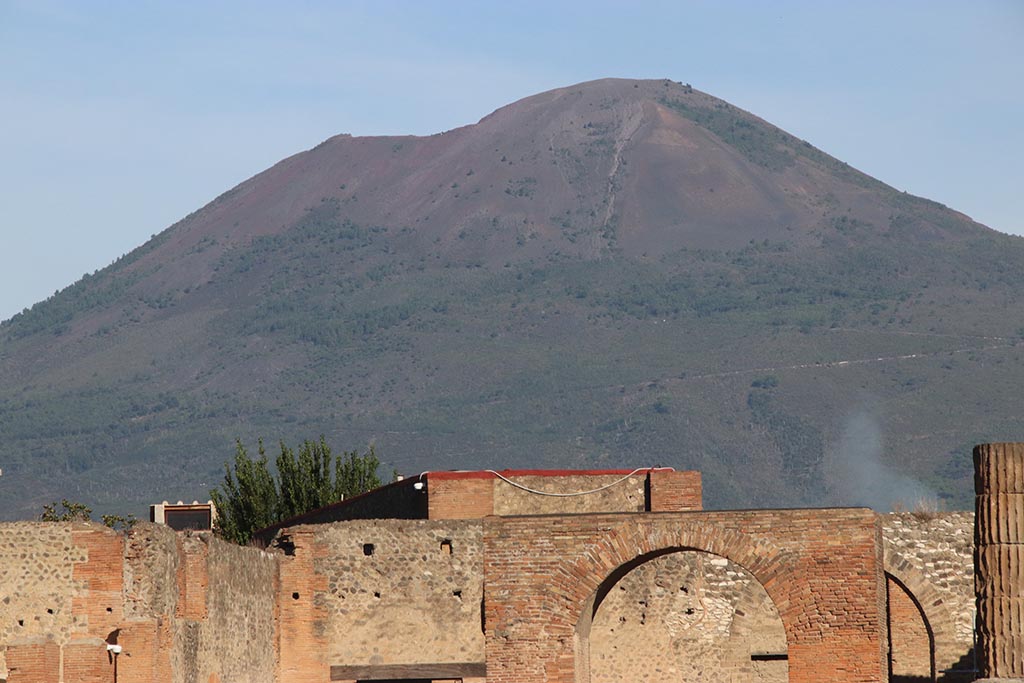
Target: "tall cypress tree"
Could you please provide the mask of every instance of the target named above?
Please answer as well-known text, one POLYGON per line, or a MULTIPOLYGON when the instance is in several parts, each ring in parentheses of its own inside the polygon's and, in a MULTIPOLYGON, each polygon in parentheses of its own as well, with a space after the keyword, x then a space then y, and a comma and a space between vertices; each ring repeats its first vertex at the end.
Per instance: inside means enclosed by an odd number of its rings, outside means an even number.
POLYGON ((377 472, 380 463, 372 445, 363 455, 356 450, 344 452, 336 461, 330 448, 322 435, 318 441, 304 440, 297 453, 281 441, 279 454, 275 460, 276 476, 271 472, 262 440, 259 440, 258 458, 252 459, 241 440, 237 440, 234 462, 225 462, 225 478, 221 486, 211 491, 210 496, 217 508, 216 532, 223 538, 241 544, 247 543, 254 532, 278 522, 370 490, 382 484, 377 472))

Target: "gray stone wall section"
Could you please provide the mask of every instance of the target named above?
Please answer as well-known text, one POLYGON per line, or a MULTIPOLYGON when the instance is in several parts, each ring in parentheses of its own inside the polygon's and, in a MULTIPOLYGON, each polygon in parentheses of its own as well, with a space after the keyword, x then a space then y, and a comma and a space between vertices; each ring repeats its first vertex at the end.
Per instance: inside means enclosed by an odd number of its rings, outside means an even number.
POLYGON ((953 512, 931 513, 908 512, 880 515, 883 544, 885 570, 906 586, 922 606, 935 638, 935 662, 937 671, 953 668, 972 668, 969 654, 974 645, 975 604, 974 599, 974 512, 953 512))
POLYGON ((71 524, 53 523, 16 522, 0 524, 0 680, 7 677, 5 646, 10 643, 36 637, 52 637, 60 646, 68 642, 72 629, 71 601, 76 589, 73 579, 73 564, 85 560, 84 554, 72 546, 71 524))
POLYGON ((682 551, 655 558, 631 570, 614 585, 599 606, 590 631, 590 673, 592 683, 620 681, 657 682, 669 680, 748 681, 783 683, 788 680, 788 662, 770 657, 787 654, 786 634, 779 613, 764 589, 748 571, 724 558, 698 551, 682 551))
POLYGON ((646 471, 624 478, 623 474, 605 475, 541 476, 533 475, 509 477, 514 483, 534 490, 553 493, 575 493, 609 487, 598 492, 576 496, 547 496, 529 492, 500 479, 494 479, 494 514, 502 516, 548 514, 573 514, 607 512, 643 512, 646 505, 645 487, 647 475, 646 471))
POLYGON ((124 611, 126 619, 139 618, 158 618, 162 616, 175 614, 177 599, 177 588, 176 579, 179 563, 175 532, 165 525, 150 523, 139 523, 126 535, 125 548, 125 559, 123 571, 125 592, 124 611))
POLYGON ((207 618, 202 623, 197 656, 199 664, 199 683, 206 683, 215 672, 221 681, 236 683, 274 683, 276 662, 274 622, 277 570, 277 559, 273 554, 249 547, 242 547, 210 537, 209 542, 207 618))
POLYGON ((278 571, 277 555, 254 548, 227 543, 208 534, 177 533, 164 525, 141 523, 128 533, 124 550, 125 620, 140 619, 170 620, 174 646, 170 658, 174 683, 205 683, 210 680, 230 681, 240 683, 275 683, 275 601, 278 571), (184 548, 209 545, 205 576, 206 616, 201 620, 178 617, 178 573, 183 561, 178 548, 180 542, 184 548))
POLYGON ((330 524, 317 531, 317 542, 323 551, 315 564, 315 571, 326 578, 328 590, 317 598, 327 612, 325 639, 330 666, 395 665, 399 664, 484 662, 484 638, 482 629, 483 567, 482 521, 474 520, 369 520, 330 524))

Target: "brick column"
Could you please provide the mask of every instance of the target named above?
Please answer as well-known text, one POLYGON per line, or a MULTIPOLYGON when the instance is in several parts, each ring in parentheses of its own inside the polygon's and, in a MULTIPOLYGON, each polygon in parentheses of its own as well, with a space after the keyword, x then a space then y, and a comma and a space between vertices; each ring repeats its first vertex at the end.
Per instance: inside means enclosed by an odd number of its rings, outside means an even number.
POLYGON ((316 595, 328 589, 326 578, 317 572, 316 561, 322 558, 323 550, 317 543, 315 525, 283 530, 279 533, 289 536, 294 546, 293 555, 282 558, 276 603, 278 671, 276 680, 292 683, 320 683, 331 679, 330 665, 326 659, 327 646, 324 638, 327 617, 323 603, 316 595))
POLYGON ((976 505, 975 532, 975 588, 978 618, 978 657, 981 677, 994 681, 1024 681, 1024 443, 993 443, 977 445, 974 450, 976 505))

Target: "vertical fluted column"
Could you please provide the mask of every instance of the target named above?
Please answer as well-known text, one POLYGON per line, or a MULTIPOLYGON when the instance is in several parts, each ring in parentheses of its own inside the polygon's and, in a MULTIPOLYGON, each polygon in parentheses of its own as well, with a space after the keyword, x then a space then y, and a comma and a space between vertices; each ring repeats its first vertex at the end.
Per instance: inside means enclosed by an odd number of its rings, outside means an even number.
POLYGON ((975 532, 975 584, 978 615, 978 659, 981 677, 999 680, 1024 680, 1024 443, 993 443, 977 445, 974 450, 976 505, 975 532))

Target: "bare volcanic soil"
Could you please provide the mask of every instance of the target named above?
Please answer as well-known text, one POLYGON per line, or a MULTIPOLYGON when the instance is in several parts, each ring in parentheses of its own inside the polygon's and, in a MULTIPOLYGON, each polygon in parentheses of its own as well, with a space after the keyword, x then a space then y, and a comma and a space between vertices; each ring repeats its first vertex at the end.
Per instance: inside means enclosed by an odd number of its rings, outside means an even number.
POLYGON ((324 435, 338 450, 375 443, 386 463, 402 471, 491 467, 616 467, 662 465, 703 470, 707 503, 713 507, 864 504, 882 506, 934 494, 949 508, 968 503, 972 442, 1023 439, 1018 394, 1024 375, 1019 346, 1024 329, 1024 244, 934 202, 896 191, 745 111, 683 84, 662 80, 598 80, 536 95, 502 108, 470 126, 427 137, 332 137, 237 186, 112 264, 0 325, 0 517, 37 515, 42 502, 67 496, 103 511, 135 512, 151 501, 201 498, 219 482, 236 438, 292 441, 324 435))

